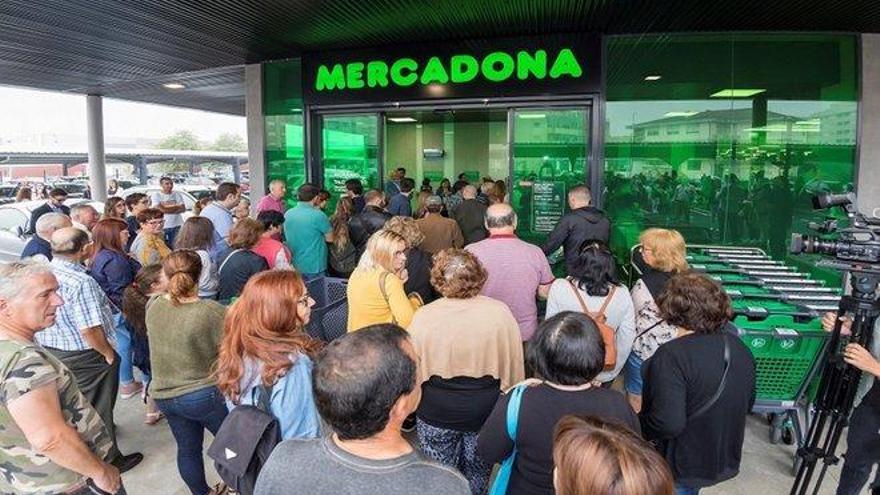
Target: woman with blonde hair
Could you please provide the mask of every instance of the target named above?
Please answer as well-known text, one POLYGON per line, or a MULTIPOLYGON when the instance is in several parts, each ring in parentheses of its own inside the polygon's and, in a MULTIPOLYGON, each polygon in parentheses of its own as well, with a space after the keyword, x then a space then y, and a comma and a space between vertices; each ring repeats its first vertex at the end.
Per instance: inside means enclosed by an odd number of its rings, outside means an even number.
POLYGON ((179 473, 193 495, 217 494, 218 489, 211 490, 206 482, 202 450, 205 428, 215 435, 227 414, 227 409, 213 373, 223 333, 225 308, 216 301, 198 298, 198 282, 202 266, 200 257, 194 250, 178 250, 165 257, 162 265, 167 284, 166 293, 151 300, 147 305, 145 321, 149 337, 149 349, 152 372, 150 390, 161 412, 165 415, 177 445, 177 462, 179 473))
POLYGON ((311 387, 312 360, 321 345, 303 331, 309 322, 311 309, 315 302, 308 294, 302 278, 296 271, 276 271, 262 272, 249 280, 236 303, 230 307, 225 321, 224 336, 220 349, 217 374, 219 387, 226 398, 230 410, 239 405, 258 405, 262 393, 267 393, 271 414, 278 420, 283 439, 296 438, 316 438, 320 432, 320 425, 311 387))
POLYGON ((473 493, 483 494, 488 484, 491 466, 476 454, 477 434, 493 408, 502 389, 508 389, 525 378, 521 337, 517 321, 505 303, 480 295, 488 274, 474 254, 461 249, 447 249, 436 253, 430 281, 443 297, 418 310, 409 328, 414 349, 421 359, 418 373, 423 395, 417 411, 417 433, 423 452, 433 459, 459 470, 469 482, 473 493))
POLYGON ((426 215, 427 209, 427 199, 433 194, 429 191, 421 190, 418 195, 416 203, 417 207, 413 217, 419 219, 417 218, 422 218, 426 215))
POLYGON ((386 222, 384 229, 397 233, 405 239, 408 248, 406 266, 409 277, 404 286, 406 293, 417 293, 425 304, 432 302, 437 296, 431 284, 430 276, 432 264, 432 259, 430 254, 422 250, 421 246, 425 238, 424 234, 415 219, 409 217, 395 216, 386 222))
POLYGON ((669 229, 650 228, 640 234, 640 247, 635 253, 634 262, 642 275, 630 291, 635 313, 636 334, 631 351, 625 366, 625 386, 630 403, 636 412, 640 412, 643 386, 641 369, 644 362, 653 355, 661 345, 677 337, 679 331, 677 327, 666 322, 661 316, 656 302, 665 289, 667 283, 674 275, 688 270, 685 240, 678 231, 669 229))
POLYGON ((562 418, 557 425, 554 434, 553 457, 555 467, 554 478, 555 494, 560 495, 673 495, 674 491, 672 475, 664 460, 651 445, 623 426, 593 417, 569 415, 562 418))
POLYGON ((405 328, 410 325, 415 311, 423 304, 418 294, 407 295, 404 286, 409 276, 406 267, 408 246, 405 239, 397 233, 383 229, 372 235, 367 243, 365 251, 351 277, 347 286, 347 294, 349 309, 347 327, 350 332, 370 325, 384 323, 393 323, 405 328))

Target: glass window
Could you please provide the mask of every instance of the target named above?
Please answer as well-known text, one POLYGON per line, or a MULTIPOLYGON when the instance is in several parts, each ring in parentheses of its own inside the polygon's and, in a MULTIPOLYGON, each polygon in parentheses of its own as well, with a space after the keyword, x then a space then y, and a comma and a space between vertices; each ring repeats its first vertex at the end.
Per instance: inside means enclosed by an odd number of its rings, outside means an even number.
MULTIPOLYGON (((856 36, 817 34, 732 34, 614 37, 606 44, 608 66, 605 142, 604 206, 613 220, 612 244, 622 257, 637 241, 639 231, 652 226, 678 228, 690 243, 758 246, 773 256, 812 270, 813 264, 807 257, 786 255, 791 232, 808 232, 808 222, 822 221, 829 212, 813 210, 809 198, 814 192, 851 190, 856 157, 857 89, 856 36)), ((813 271, 828 280, 840 281, 837 273, 813 271)))
POLYGON ((541 245, 567 208, 567 192, 570 187, 586 184, 587 161, 589 154, 589 118, 588 107, 575 108, 558 108, 514 110, 512 194, 510 200, 519 218, 518 234, 522 239, 541 245))
POLYGON ((264 99, 266 158, 266 181, 267 185, 274 180, 283 180, 287 186, 286 203, 292 207, 296 202, 295 196, 297 188, 306 181, 304 145, 303 104, 302 98, 301 67, 300 58, 285 61, 263 64, 264 88, 264 99))
POLYGON ((322 138, 321 159, 325 189, 332 193, 326 211, 329 215, 335 211, 335 205, 338 198, 346 192, 345 182, 350 179, 360 179, 366 191, 378 187, 378 116, 374 114, 361 114, 357 115, 335 115, 322 117, 321 134, 322 138))

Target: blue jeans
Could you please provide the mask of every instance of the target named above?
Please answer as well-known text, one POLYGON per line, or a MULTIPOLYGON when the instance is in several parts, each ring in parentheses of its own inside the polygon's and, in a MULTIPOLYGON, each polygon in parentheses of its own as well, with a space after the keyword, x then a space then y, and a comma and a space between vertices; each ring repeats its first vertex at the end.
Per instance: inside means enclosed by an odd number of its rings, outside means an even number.
POLYGON ((675 487, 675 495, 698 495, 700 488, 692 488, 676 484, 675 487))
POLYGON ((164 229, 164 235, 166 244, 170 249, 174 250, 174 242, 178 233, 180 229, 180 225, 176 227, 168 228, 164 229))
POLYGON ((628 393, 635 395, 642 395, 643 385, 642 372, 641 372, 643 361, 635 352, 631 352, 627 360, 624 368, 625 376, 625 388, 628 393))
POLYGON ((227 409, 222 394, 216 386, 212 386, 170 399, 156 399, 157 406, 165 415, 177 445, 177 461, 179 473, 193 495, 206 495, 210 490, 205 477, 203 455, 204 429, 209 430, 212 434, 216 434, 227 414, 227 409))
POLYGON ((132 383, 134 380, 132 358, 132 338, 124 317, 122 313, 113 314, 117 344, 117 352, 120 358, 119 377, 120 385, 126 385, 132 383))

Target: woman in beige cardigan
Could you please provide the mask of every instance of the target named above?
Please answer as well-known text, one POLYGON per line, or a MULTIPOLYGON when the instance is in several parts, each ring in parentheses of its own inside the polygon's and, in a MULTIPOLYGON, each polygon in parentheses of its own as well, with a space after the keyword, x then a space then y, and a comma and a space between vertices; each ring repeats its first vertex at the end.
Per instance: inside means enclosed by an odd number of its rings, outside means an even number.
POLYGON ((502 302, 479 295, 487 277, 486 271, 473 254, 460 249, 448 249, 435 254, 430 283, 442 297, 417 311, 409 328, 415 349, 420 358, 418 374, 423 394, 417 413, 417 429, 420 445, 425 453, 436 460, 458 469, 468 479, 473 493, 484 493, 488 483, 491 467, 476 455, 477 434, 491 411, 502 389, 507 389, 525 378, 521 339, 517 322, 507 306, 502 302))

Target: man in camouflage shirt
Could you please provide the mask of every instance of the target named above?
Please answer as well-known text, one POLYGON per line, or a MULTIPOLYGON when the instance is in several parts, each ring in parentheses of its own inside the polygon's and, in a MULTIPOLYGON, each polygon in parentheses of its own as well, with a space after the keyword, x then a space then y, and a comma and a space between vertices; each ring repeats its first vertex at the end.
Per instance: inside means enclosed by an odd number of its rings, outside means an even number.
POLYGON ((92 490, 89 485, 107 493, 123 494, 119 470, 105 461, 113 443, 109 432, 96 411, 81 393, 71 372, 59 361, 34 341, 34 334, 54 324, 57 308, 64 303, 57 294, 58 284, 48 265, 34 260, 0 264, 0 494, 88 494, 101 492, 92 490))

